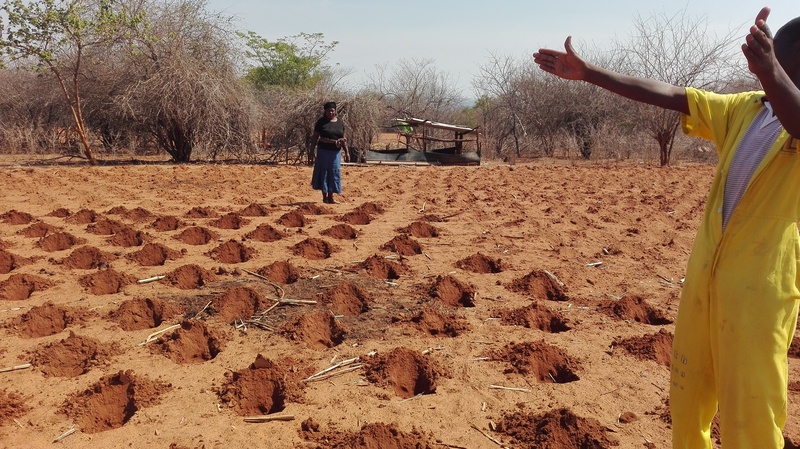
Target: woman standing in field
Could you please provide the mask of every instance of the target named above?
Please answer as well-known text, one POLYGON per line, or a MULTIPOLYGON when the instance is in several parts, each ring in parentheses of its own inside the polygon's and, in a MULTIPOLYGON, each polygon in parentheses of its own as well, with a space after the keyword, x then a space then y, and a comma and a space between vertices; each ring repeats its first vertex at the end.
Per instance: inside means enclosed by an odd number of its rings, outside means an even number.
POLYGON ((312 142, 316 149, 316 156, 314 162, 314 168, 311 182, 313 189, 322 191, 324 203, 333 204, 338 202, 333 199, 333 193, 342 194, 341 173, 341 160, 348 161, 348 151, 344 123, 337 118, 336 102, 327 102, 324 106, 324 114, 315 123, 312 142))

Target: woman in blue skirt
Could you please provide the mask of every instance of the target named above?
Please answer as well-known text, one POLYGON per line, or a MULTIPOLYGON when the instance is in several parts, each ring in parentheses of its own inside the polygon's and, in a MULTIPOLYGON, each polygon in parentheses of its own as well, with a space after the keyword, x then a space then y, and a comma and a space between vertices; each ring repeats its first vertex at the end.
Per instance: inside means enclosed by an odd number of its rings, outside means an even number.
POLYGON ((341 160, 348 161, 348 154, 344 123, 337 118, 336 102, 327 102, 324 106, 324 115, 315 122, 312 144, 316 146, 316 155, 311 183, 314 190, 321 190, 323 195, 323 202, 330 204, 337 203, 333 197, 333 193, 342 194, 341 173, 341 160))

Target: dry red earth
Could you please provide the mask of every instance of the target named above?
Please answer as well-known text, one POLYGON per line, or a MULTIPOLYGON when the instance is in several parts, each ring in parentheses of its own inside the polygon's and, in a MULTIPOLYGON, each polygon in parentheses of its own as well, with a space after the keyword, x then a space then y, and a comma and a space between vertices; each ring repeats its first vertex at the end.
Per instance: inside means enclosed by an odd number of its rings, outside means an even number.
MULTIPOLYGON (((103 167, 7 164, 0 169, 0 396, 0 448, 49 447, 56 438, 74 428, 58 445, 65 448, 245 448, 498 448, 664 448, 670 447, 667 364, 684 269, 714 170, 711 166, 684 166, 665 169, 628 165, 570 165, 549 163, 471 167, 345 166, 342 203, 327 206, 309 186, 310 168, 251 165, 119 165, 103 167), (244 419, 256 416, 282 419, 253 423, 244 419)), ((788 440, 800 442, 798 348, 793 347, 788 440)))

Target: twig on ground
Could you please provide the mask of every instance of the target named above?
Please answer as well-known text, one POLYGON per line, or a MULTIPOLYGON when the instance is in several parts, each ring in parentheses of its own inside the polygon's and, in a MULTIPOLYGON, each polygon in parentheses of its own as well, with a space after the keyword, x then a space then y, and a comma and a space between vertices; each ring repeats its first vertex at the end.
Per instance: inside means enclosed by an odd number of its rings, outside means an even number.
POLYGON ((194 319, 199 319, 200 315, 211 305, 213 301, 209 301, 193 318, 194 319))
POLYGON ((316 305, 318 301, 310 300, 291 299, 282 298, 277 300, 280 304, 299 305, 316 305))
POLYGON ((166 328, 152 333, 147 337, 145 341, 138 343, 137 346, 143 346, 157 339, 157 337, 164 333, 168 332, 177 328, 181 326, 180 324, 175 324, 166 328))
POLYGON ((245 422, 254 423, 259 423, 275 421, 291 421, 296 418, 292 415, 264 415, 262 416, 257 416, 245 417, 244 420, 245 422))
POLYGON ((153 282, 161 280, 165 278, 167 276, 163 275, 158 275, 160 276, 155 276, 143 279, 138 280, 137 283, 140 284, 144 284, 153 282))
POLYGON ((27 364, 19 365, 0 369, 0 373, 2 373, 21 370, 27 369, 32 367, 32 364, 28 363, 27 364))
POLYGON ((280 298, 284 298, 285 292, 281 286, 275 283, 274 283, 267 278, 257 273, 244 269, 241 270, 260 279, 265 281, 275 288, 278 293, 280 298))
POLYGON ((544 272, 554 280, 560 287, 564 287, 565 285, 561 280, 557 278, 554 274, 547 270, 544 270, 544 272))
POLYGON ((15 307, 13 308, 0 310, 0 312, 18 311, 26 307, 15 307))
POLYGON ((75 433, 77 429, 76 428, 74 424, 73 424, 70 429, 69 429, 57 437, 52 441, 52 443, 56 443, 61 441, 71 435, 75 433))
POLYGON ((353 357, 355 358, 346 359, 339 362, 321 371, 310 376, 303 381, 306 382, 317 380, 320 380, 319 377, 339 368, 358 362, 361 359, 358 357, 353 357))
POLYGON ((509 448, 503 444, 502 442, 491 436, 473 424, 470 424, 471 427, 482 434, 485 437, 494 443, 501 447, 505 449, 509 448))

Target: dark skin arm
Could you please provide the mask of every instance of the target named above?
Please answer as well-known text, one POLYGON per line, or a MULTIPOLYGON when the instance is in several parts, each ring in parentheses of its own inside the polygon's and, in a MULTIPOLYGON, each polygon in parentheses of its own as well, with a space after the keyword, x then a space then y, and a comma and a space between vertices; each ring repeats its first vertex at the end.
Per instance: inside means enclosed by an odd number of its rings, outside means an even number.
POLYGON ((687 114, 689 113, 687 96, 684 88, 660 81, 627 75, 602 68, 589 63, 582 59, 574 50, 571 44, 571 35, 565 40, 565 51, 542 49, 533 54, 534 61, 542 70, 565 79, 585 81, 630 99, 687 114))
POLYGON ((776 115, 786 131, 795 138, 800 138, 800 90, 798 86, 800 78, 795 61, 800 55, 800 42, 775 42, 767 25, 766 20, 770 12, 770 8, 766 7, 759 12, 742 48, 743 53, 748 63, 749 70, 759 79, 776 115), (794 75, 794 79, 786 71, 785 66, 790 67, 794 75))

